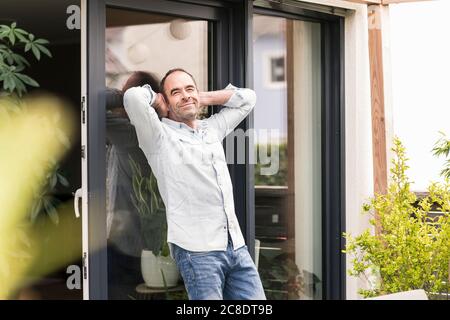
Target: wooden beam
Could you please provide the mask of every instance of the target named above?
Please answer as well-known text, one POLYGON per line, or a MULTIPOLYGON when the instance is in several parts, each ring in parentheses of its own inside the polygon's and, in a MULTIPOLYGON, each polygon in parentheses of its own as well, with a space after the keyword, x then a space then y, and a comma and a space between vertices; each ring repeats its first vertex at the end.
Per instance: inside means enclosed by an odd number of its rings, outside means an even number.
POLYGON ((414 2, 419 2, 430 1, 434 1, 432 0, 382 0, 382 4, 385 5, 401 3, 414 2))
MULTIPOLYGON (((371 80, 372 136, 374 192, 377 194, 386 194, 387 188, 387 159, 386 144, 385 105, 383 71, 383 49, 382 44, 381 15, 382 5, 372 5, 368 6, 369 38, 370 82, 371 80)), ((380 232, 380 228, 376 226, 377 233, 380 232)), ((375 212, 375 217, 378 222, 378 216, 375 212)))
POLYGON ((364 4, 370 5, 373 4, 381 4, 382 2, 382 0, 347 0, 345 1, 350 2, 364 4))
POLYGON ((287 110, 288 114, 287 121, 288 136, 287 143, 287 166, 288 164, 287 177, 288 192, 286 197, 287 203, 287 225, 288 249, 289 256, 295 261, 295 240, 295 131, 294 114, 295 110, 294 105, 294 29, 294 21, 290 19, 286 19, 286 66, 290 66, 286 68, 287 98, 287 110))
POLYGON ((377 4, 381 4, 386 5, 400 3, 415 2, 432 1, 434 0, 347 0, 345 1, 350 2, 364 4, 370 5, 377 4))

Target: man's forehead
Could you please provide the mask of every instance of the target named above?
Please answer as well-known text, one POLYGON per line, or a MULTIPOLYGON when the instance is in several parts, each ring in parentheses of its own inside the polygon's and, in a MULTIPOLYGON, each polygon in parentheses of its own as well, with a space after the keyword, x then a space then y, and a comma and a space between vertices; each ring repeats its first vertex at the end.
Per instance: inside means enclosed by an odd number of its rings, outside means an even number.
POLYGON ((171 74, 168 76, 166 81, 168 80, 171 82, 179 82, 190 83, 194 84, 194 80, 192 80, 191 76, 186 73, 187 72, 179 71, 175 71, 175 72, 171 74))
POLYGON ((168 84, 167 88, 171 88, 177 86, 183 86, 192 85, 196 86, 193 80, 190 75, 182 71, 176 71, 168 76, 166 80, 167 85, 168 84))

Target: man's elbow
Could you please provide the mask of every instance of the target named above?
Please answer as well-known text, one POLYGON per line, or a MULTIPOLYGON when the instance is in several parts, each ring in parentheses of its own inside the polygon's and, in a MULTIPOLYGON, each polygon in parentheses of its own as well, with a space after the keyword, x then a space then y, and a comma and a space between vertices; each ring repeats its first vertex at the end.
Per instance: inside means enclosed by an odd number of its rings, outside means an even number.
POLYGON ((126 90, 123 96, 123 104, 126 110, 128 111, 128 109, 132 106, 137 104, 145 98, 144 92, 141 87, 133 87, 126 90))

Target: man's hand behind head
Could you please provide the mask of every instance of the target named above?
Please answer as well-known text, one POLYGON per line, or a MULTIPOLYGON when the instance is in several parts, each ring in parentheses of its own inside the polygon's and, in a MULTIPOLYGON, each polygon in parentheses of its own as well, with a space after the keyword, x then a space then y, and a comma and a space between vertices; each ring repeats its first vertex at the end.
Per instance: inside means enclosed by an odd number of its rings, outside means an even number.
POLYGON ((152 105, 157 112, 159 116, 159 117, 163 118, 168 117, 169 109, 163 95, 161 93, 157 93, 154 103, 152 105))

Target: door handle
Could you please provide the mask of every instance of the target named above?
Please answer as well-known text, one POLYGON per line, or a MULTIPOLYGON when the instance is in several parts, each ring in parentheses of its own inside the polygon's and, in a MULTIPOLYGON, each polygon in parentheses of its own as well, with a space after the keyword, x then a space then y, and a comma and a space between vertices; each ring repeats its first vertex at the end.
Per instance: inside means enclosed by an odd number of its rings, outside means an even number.
POLYGON ((76 190, 74 197, 74 207, 75 215, 78 219, 80 217, 79 204, 79 200, 82 199, 82 189, 80 188, 76 190))

